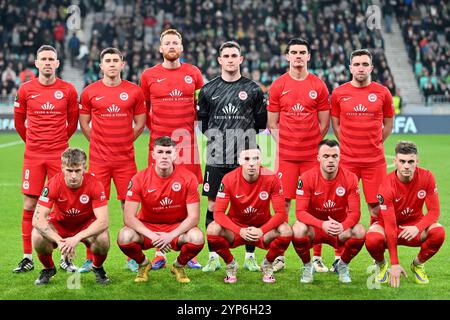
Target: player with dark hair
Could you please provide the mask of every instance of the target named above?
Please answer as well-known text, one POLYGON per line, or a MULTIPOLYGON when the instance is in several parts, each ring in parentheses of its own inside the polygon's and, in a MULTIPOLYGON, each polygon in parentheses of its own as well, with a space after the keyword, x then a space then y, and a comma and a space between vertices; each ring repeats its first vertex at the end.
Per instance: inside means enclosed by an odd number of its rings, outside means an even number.
POLYGON ((269 251, 261 264, 264 282, 269 283, 276 282, 273 273, 273 262, 275 258, 283 254, 288 247, 292 238, 292 230, 287 222, 287 215, 284 205, 284 199, 279 179, 273 172, 261 166, 262 159, 260 150, 253 147, 248 147, 240 152, 239 161, 240 167, 228 173, 223 177, 216 200, 214 212, 214 221, 209 224, 207 230, 207 237, 213 251, 217 252, 224 260, 226 264, 226 274, 225 283, 234 283, 238 280, 236 276, 238 265, 229 249, 245 244, 252 244, 269 251), (270 210, 270 203, 276 213, 272 217, 270 210))
POLYGON ((367 250, 374 259, 379 271, 375 279, 380 283, 388 283, 393 287, 399 287, 401 275, 407 276, 406 272, 399 263, 397 246, 401 245, 421 248, 418 254, 413 260, 410 267, 414 275, 415 282, 422 285, 428 284, 429 280, 424 268, 424 263, 436 254, 445 240, 445 229, 438 221, 440 214, 440 207, 438 193, 434 176, 431 172, 418 166, 419 159, 416 145, 412 142, 402 141, 396 145, 394 158, 395 170, 388 175, 380 186, 378 197, 380 205, 379 216, 375 218, 367 233, 366 244, 367 250), (390 272, 383 254, 388 247, 391 265, 390 272), (423 206, 426 205, 427 213, 423 213, 423 206))
POLYGON ((48 284, 50 280, 56 273, 52 257, 52 253, 55 248, 59 249, 63 255, 70 259, 74 257, 77 244, 82 242, 91 249, 93 256, 93 270, 98 284, 108 284, 110 281, 103 268, 103 263, 106 259, 110 244, 108 230, 108 207, 103 185, 93 176, 85 172, 86 168, 86 155, 83 150, 76 148, 69 148, 61 155, 62 172, 51 178, 43 189, 36 208, 33 219, 33 231, 32 235, 33 245, 44 268, 35 283, 37 285, 43 285, 48 284))
MULTIPOLYGON (((323 81, 308 71, 308 62, 311 57, 310 47, 307 41, 301 38, 294 38, 289 41, 285 51, 285 56, 289 64, 289 71, 274 81, 269 89, 268 120, 268 125, 272 135, 278 146, 276 164, 279 176, 282 183, 285 199, 286 209, 289 215, 291 202, 296 196, 296 187, 299 176, 317 165, 317 145, 327 133, 329 126, 329 117, 330 109, 328 89, 323 81)), ((278 257, 273 267, 276 272, 284 267, 284 257, 278 257)), ((321 260, 313 261, 319 265, 322 272, 324 267, 321 260)))
MULTIPOLYGON (((81 94, 80 126, 89 143, 89 172, 97 177, 104 185, 107 199, 110 195, 111 179, 113 179, 117 192, 117 197, 121 202, 122 209, 125 201, 128 183, 137 171, 134 152, 134 142, 142 132, 145 126, 146 112, 144 96, 140 87, 128 81, 121 79, 121 72, 125 65, 122 54, 117 48, 105 48, 100 55, 100 67, 103 72, 103 78, 86 87, 81 94)), ((87 259, 80 268, 79 272, 88 272, 92 266, 92 257, 88 250, 87 259)), ((131 271, 137 272, 138 266, 134 261, 129 260, 127 264, 131 271)))
MULTIPOLYGON (((208 196, 208 204, 206 216, 206 227, 212 222, 216 197, 222 178, 228 173, 238 167, 238 147, 244 143, 251 143, 256 147, 256 135, 258 131, 266 128, 267 116, 264 95, 258 84, 251 80, 241 75, 240 68, 244 58, 241 54, 241 50, 239 44, 233 41, 229 41, 222 44, 219 49, 218 62, 221 66, 221 76, 217 77, 205 85, 200 91, 198 103, 198 118, 201 123, 201 129, 207 138, 207 151, 205 171, 203 186, 203 195, 208 196)), ((246 245, 247 250, 244 268, 253 271, 259 271, 260 269, 254 257, 255 246, 246 245)), ((217 270, 220 265, 217 253, 209 246, 210 251, 208 264, 201 270, 208 272, 217 270)))
POLYGON ((358 253, 364 245, 365 235, 365 228, 359 223, 360 217, 360 198, 357 178, 355 174, 339 166, 340 156, 340 147, 336 141, 326 139, 319 142, 318 154, 317 158, 320 166, 312 169, 303 174, 298 181, 296 204, 296 212, 297 220, 292 227, 294 235, 292 240, 295 250, 304 264, 303 271, 300 281, 304 283, 313 283, 314 266, 311 261, 310 250, 313 244, 326 243, 334 247, 344 247, 341 257, 336 265, 339 281, 343 283, 351 282, 348 264, 358 253))
MULTIPOLYGON (((141 76, 141 86, 144 93, 148 111, 147 125, 150 131, 149 152, 149 165, 153 162, 152 151, 154 141, 161 136, 170 136, 177 144, 178 155, 176 165, 184 167, 196 175, 198 182, 202 183, 202 175, 199 156, 194 127, 194 123, 196 119, 196 102, 198 93, 203 84, 203 80, 201 72, 198 68, 188 63, 182 62, 180 59, 183 51, 182 38, 181 34, 175 29, 168 29, 161 32, 159 51, 163 57, 163 62, 144 71, 141 76)), ((165 267, 166 263, 165 255, 158 250, 152 262, 152 269, 156 270, 165 267)), ((202 268, 195 258, 187 264, 191 268, 202 268)))
MULTIPOLYGON (((22 177, 22 191, 24 195, 22 225, 22 235, 24 256, 13 272, 24 272, 34 269, 34 264, 32 258, 32 243, 31 238, 33 213, 46 179, 52 177, 61 170, 61 154, 68 146, 68 141, 77 128, 79 109, 77 92, 72 84, 57 78, 56 71, 60 64, 56 49, 48 45, 42 45, 37 52, 35 65, 39 73, 37 78, 22 84, 18 91, 14 105, 14 124, 17 132, 25 143, 25 147, 22 177)), ((61 266, 70 271, 75 271, 76 269, 71 260, 61 261, 61 266)))
POLYGON ((352 51, 350 59, 350 71, 353 79, 333 90, 331 99, 332 107, 331 113, 333 130, 341 145, 341 166, 355 173, 362 182, 365 199, 372 219, 376 216, 379 209, 377 197, 378 187, 386 175, 386 163, 384 153, 383 143, 392 132, 394 112, 394 108, 391 94, 386 87, 371 80, 371 75, 373 68, 371 52, 366 49, 352 51))
POLYGON ((154 161, 148 168, 137 173, 130 182, 124 209, 124 227, 120 230, 117 241, 120 248, 128 257, 136 261, 139 265, 139 270, 134 282, 148 282, 148 272, 152 265, 142 251, 154 247, 165 253, 171 250, 181 251, 171 268, 171 272, 176 275, 176 280, 181 283, 191 282, 185 272, 185 267, 189 261, 199 253, 204 245, 204 235, 197 226, 199 221, 200 211, 200 200, 197 180, 194 174, 181 166, 174 165, 176 157, 176 144, 170 137, 164 136, 155 140, 152 153, 154 161))

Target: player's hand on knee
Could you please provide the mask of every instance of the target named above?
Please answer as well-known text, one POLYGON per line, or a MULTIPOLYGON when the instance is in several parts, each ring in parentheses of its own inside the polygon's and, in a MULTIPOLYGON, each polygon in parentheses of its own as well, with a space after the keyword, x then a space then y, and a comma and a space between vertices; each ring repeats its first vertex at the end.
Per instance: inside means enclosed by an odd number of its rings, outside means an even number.
POLYGON ((419 232, 419 229, 415 226, 398 226, 402 229, 403 229, 400 233, 398 237, 400 238, 404 238, 405 240, 409 241, 416 237, 419 232))

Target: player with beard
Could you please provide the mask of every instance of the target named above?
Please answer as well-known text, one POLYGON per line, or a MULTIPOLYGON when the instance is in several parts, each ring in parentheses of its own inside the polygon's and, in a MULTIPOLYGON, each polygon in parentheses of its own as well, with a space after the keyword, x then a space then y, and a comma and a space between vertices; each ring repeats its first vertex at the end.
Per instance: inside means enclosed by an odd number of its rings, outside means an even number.
MULTIPOLYGON (((167 29, 161 33, 159 51, 163 57, 163 62, 144 71, 141 76, 141 86, 144 94, 148 112, 147 123, 150 133, 148 164, 151 165, 154 161, 151 155, 153 149, 154 141, 160 137, 165 136, 171 137, 177 144, 178 153, 176 165, 181 166, 190 171, 197 177, 198 183, 202 183, 202 175, 194 127, 194 123, 196 119, 196 101, 198 92, 203 85, 203 79, 200 70, 195 66, 179 61, 183 51, 182 38, 181 34, 175 29, 167 29)), ((156 270, 166 266, 166 256, 158 250, 152 262, 152 269, 156 270)), ((187 264, 191 268, 202 268, 195 258, 187 264)))

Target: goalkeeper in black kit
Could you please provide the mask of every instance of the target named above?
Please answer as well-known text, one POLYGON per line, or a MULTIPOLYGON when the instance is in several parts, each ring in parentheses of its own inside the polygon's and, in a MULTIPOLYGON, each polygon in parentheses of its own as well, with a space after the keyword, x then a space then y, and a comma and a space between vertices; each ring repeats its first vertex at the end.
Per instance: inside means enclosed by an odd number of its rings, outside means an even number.
MULTIPOLYGON (((262 90, 256 82, 241 75, 240 68, 244 58, 241 54, 241 50, 239 44, 233 41, 227 41, 220 46, 218 61, 221 66, 221 75, 203 86, 199 94, 198 103, 198 119, 201 123, 201 129, 207 138, 207 150, 206 163, 202 194, 208 197, 208 205, 206 219, 206 228, 213 220, 213 215, 216 196, 224 175, 238 167, 238 150, 245 145, 256 147, 256 133, 266 128, 267 119, 266 102, 262 90)), ((253 271, 261 271, 256 261, 254 254, 255 247, 247 244, 244 268, 253 271)), ((217 253, 210 250, 208 264, 201 269, 205 272, 212 272, 217 270, 221 267, 217 253)))

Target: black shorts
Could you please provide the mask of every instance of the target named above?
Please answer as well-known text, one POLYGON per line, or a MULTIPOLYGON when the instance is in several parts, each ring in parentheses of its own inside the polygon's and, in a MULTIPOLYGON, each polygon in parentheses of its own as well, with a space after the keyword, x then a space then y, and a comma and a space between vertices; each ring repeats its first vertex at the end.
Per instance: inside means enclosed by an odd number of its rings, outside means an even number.
POLYGON ((221 182, 224 175, 232 171, 238 167, 230 168, 224 167, 220 167, 205 165, 205 172, 203 182, 203 188, 202 195, 206 196, 211 199, 215 199, 221 182))

